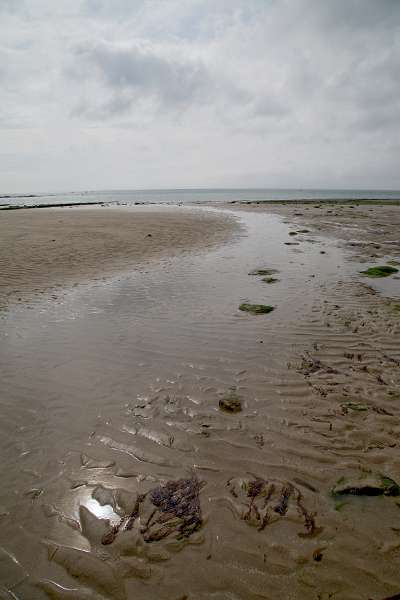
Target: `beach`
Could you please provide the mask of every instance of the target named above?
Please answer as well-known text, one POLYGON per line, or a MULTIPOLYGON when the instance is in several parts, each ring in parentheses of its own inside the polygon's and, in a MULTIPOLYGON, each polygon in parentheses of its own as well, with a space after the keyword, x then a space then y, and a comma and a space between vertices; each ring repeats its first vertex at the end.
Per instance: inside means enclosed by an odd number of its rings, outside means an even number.
POLYGON ((206 248, 224 241, 235 227, 235 223, 226 219, 177 208, 173 209, 163 208, 145 210, 102 208, 95 207, 85 208, 76 207, 72 209, 42 209, 7 211, 0 213, 0 305, 12 301, 22 301, 49 289, 77 284, 82 281, 96 279, 128 269, 136 264, 158 259, 163 255, 171 256, 197 248, 206 248))
POLYGON ((289 598, 309 600, 387 598, 399 593, 399 515, 400 351, 399 206, 382 204, 314 203, 240 203, 208 208, 156 207, 17 210, 0 213, 1 295, 1 422, 0 563, 0 593, 25 600, 65 599, 174 600, 289 598), (370 278, 361 272, 383 264, 394 269, 386 278, 370 278), (240 306, 270 306, 265 314, 248 314, 240 306))

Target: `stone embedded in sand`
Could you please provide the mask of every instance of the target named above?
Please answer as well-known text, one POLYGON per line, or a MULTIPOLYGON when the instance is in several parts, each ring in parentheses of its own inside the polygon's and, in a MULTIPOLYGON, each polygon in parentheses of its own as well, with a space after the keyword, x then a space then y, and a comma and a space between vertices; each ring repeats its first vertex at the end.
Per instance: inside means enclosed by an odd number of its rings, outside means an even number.
POLYGON ((219 400, 219 408, 224 411, 234 413, 240 412, 242 410, 241 401, 240 397, 236 393, 233 389, 230 394, 224 397, 219 400))
POLYGON ((364 271, 361 271, 360 274, 366 277, 377 278, 386 277, 398 272, 397 268, 390 266, 385 265, 381 266, 371 267, 364 271))
POLYGON ((394 496, 400 496, 400 487, 394 480, 387 476, 379 473, 369 473, 358 477, 350 478, 342 477, 332 489, 332 494, 336 495, 379 496, 377 495, 394 496))
POLYGON ((253 314, 257 315, 260 314, 267 314, 273 311, 274 307, 269 305, 257 304, 243 303, 239 306, 239 310, 253 314))

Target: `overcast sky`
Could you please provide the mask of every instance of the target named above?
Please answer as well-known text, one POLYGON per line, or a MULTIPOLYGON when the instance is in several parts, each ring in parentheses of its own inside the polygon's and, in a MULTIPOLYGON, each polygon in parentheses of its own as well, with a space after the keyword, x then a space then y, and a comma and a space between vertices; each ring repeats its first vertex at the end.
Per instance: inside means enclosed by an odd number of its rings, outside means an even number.
POLYGON ((92 189, 180 187, 319 187, 400 188, 400 0, 0 0, 0 193, 92 189))

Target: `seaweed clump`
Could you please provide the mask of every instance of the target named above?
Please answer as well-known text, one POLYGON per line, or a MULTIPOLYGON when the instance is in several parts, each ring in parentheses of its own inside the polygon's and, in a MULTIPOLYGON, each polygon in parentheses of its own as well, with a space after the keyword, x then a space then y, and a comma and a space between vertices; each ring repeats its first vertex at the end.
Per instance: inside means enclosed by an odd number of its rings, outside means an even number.
POLYGON ((249 272, 249 275, 254 276, 269 276, 278 273, 278 269, 268 268, 260 268, 249 272))
POLYGON ((363 276, 373 278, 377 278, 386 277, 398 272, 398 269, 394 267, 386 265, 381 266, 371 267, 364 271, 360 272, 363 276))
POLYGON ((161 540, 173 534, 175 539, 179 541, 189 537, 202 526, 202 516, 199 493, 205 482, 199 480, 195 474, 191 477, 168 481, 154 488, 145 494, 138 494, 132 512, 122 517, 119 522, 110 529, 102 538, 102 545, 112 544, 119 532, 131 530, 136 520, 140 517, 144 524, 141 528, 140 532, 145 542, 149 543, 161 540))
POLYGON ((332 489, 332 495, 376 496, 383 495, 386 496, 400 496, 400 486, 391 478, 381 473, 375 474, 369 474, 371 473, 355 478, 347 478, 341 477, 332 489))
POLYGON ((250 525, 254 526, 260 531, 264 530, 266 526, 291 513, 291 521, 296 515, 303 523, 306 533, 299 533, 299 537, 314 536, 321 532, 321 528, 317 527, 315 520, 315 513, 310 512, 305 506, 303 496, 300 490, 291 482, 274 480, 268 481, 260 477, 255 477, 251 480, 239 478, 232 478, 226 483, 235 503, 240 502, 239 514, 241 518, 250 525))
POLYGON ((257 315, 262 314, 267 314, 273 311, 274 307, 269 305, 257 304, 243 303, 239 305, 239 310, 253 314, 257 315))
POLYGON ((271 277, 264 277, 263 276, 262 281, 269 284, 275 283, 279 281, 277 278, 271 277))

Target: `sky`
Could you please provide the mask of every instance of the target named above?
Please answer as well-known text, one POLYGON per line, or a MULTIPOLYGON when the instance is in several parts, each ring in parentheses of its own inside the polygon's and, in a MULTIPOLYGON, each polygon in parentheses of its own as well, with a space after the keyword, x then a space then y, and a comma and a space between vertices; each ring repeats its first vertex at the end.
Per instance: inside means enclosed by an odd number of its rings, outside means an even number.
POLYGON ((208 187, 331 188, 400 189, 400 0, 0 0, 0 194, 73 190, 208 187))

